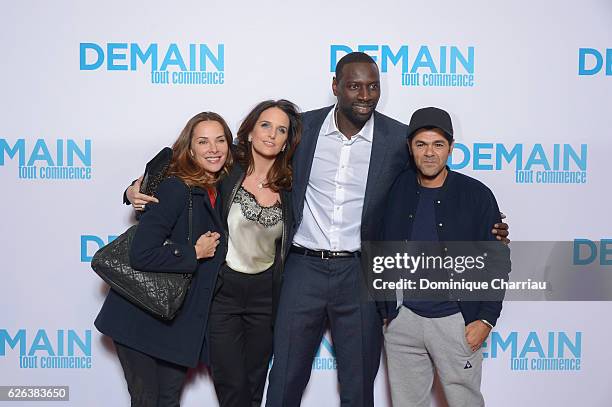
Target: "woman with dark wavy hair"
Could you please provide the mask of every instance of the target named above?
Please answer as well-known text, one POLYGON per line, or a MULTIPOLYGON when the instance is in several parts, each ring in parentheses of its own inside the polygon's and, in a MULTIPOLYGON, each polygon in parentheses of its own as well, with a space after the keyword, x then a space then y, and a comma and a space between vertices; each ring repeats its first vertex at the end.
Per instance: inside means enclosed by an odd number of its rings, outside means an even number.
POLYGON ((232 134, 224 119, 216 113, 204 112, 191 118, 174 144, 167 177, 160 183, 156 193, 158 200, 147 204, 131 246, 130 257, 132 267, 138 270, 173 273, 192 273, 193 277, 183 304, 176 317, 170 321, 162 321, 136 306, 111 289, 95 322, 99 331, 112 338, 124 373, 133 406, 179 406, 180 393, 188 367, 194 367, 201 361, 208 363, 206 331, 209 308, 217 276, 224 258, 226 243, 224 229, 220 214, 220 198, 216 186, 223 174, 228 174, 232 161, 230 149, 232 134), (189 210, 192 206, 191 233, 192 239, 188 240, 190 229, 189 210), (167 238, 173 243, 165 244, 167 238))
POLYGON ((261 102, 246 116, 237 133, 238 142, 235 153, 237 162, 221 186, 223 206, 222 213, 228 235, 228 248, 225 263, 219 275, 209 317, 211 373, 221 407, 236 407, 257 406, 261 404, 265 382, 272 351, 273 325, 284 262, 290 246, 290 228, 292 224, 290 193, 292 182, 291 159, 301 136, 301 119, 297 108, 293 103, 282 99, 261 102))

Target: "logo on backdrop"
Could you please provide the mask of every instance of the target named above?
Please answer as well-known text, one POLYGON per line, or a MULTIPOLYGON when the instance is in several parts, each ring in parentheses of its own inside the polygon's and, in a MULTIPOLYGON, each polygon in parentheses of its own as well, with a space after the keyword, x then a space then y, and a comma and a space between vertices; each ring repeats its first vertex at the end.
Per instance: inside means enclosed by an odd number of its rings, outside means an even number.
MULTIPOLYGON (((314 357, 311 370, 337 370, 337 363, 335 355, 335 351, 331 342, 326 336, 323 336, 321 343, 314 357)), ((274 356, 270 363, 270 367, 274 362, 274 356)))
POLYGON ((94 254, 102 247, 116 239, 118 235, 109 235, 104 237, 100 236, 92 235, 80 235, 80 261, 89 263, 92 259, 94 254))
POLYGON ((332 44, 330 48, 330 72, 334 72, 338 61, 346 54, 357 51, 367 53, 376 61, 383 75, 391 70, 401 72, 401 85, 407 87, 475 87, 475 50, 474 46, 462 47, 451 45, 432 46, 422 45, 418 46, 408 45, 393 46, 385 44, 356 45, 332 44))
POLYGON ((574 239, 573 246, 573 265, 584 265, 597 264, 601 266, 612 266, 612 239, 602 239, 598 242, 587 239, 574 239))
POLYGON ((16 174, 19 179, 64 180, 90 180, 92 176, 92 144, 90 139, 83 140, 65 139, 48 140, 42 139, 33 140, 19 139, 13 140, 0 138, 0 168, 11 162, 15 162, 17 169, 16 174))
POLYGON ((612 76, 612 49, 599 50, 592 48, 580 48, 578 54, 578 76, 590 76, 599 74, 601 75, 612 76))
POLYGON ((468 168, 477 171, 511 171, 506 168, 510 166, 514 173, 514 181, 518 184, 583 184, 587 182, 587 144, 574 145, 566 144, 560 144, 544 145, 539 143, 531 145, 521 143, 512 145, 480 142, 469 145, 456 142, 452 153, 448 160, 449 169, 457 170, 468 168))
POLYGON ((94 71, 98 70, 111 71, 136 71, 145 72, 150 82, 157 85, 221 85, 225 83, 225 49, 224 44, 211 45, 207 44, 180 44, 172 43, 165 45, 157 43, 144 44, 132 43, 109 43, 103 44, 84 42, 79 45, 79 59, 81 71, 94 71))
POLYGON ((335 351, 331 342, 326 336, 323 336, 320 346, 315 355, 312 366, 312 370, 337 370, 337 361, 335 355, 335 351))
POLYGON ((551 331, 539 334, 533 331, 527 333, 514 331, 504 334, 494 331, 488 339, 483 343, 483 358, 495 359, 503 355, 510 355, 509 369, 513 371, 581 371, 582 337, 582 332, 559 332, 551 331))
POLYGON ((80 331, 69 329, 50 330, 42 329, 35 330, 29 329, 20 329, 14 330, 0 329, 0 360, 12 355, 18 357, 18 366, 22 369, 91 369, 92 362, 91 330, 80 331))

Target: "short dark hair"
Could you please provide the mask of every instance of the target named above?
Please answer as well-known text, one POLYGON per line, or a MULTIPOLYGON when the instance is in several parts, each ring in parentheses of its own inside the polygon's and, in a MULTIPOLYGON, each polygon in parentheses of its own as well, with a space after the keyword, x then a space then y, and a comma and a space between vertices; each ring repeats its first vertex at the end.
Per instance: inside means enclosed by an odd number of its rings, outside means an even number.
POLYGON ((373 58, 369 55, 363 52, 351 52, 340 59, 337 63, 335 72, 336 80, 339 81, 343 70, 344 66, 351 63, 369 63, 373 64, 377 66, 377 65, 373 58))
POLYGON ((408 135, 407 139, 410 144, 411 142, 414 137, 419 131, 424 130, 436 130, 442 133, 443 137, 448 141, 449 145, 453 143, 454 141, 454 137, 446 131, 443 129, 436 126, 424 126, 415 130, 408 135))

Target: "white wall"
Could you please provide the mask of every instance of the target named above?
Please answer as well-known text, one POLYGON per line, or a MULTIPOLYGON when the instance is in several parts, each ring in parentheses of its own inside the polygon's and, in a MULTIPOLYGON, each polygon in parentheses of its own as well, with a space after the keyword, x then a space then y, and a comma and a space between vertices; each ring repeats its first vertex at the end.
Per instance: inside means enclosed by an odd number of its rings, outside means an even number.
MULTIPOLYGON (((332 104, 330 50, 332 45, 378 45, 378 51, 367 51, 381 62, 383 45, 394 52, 407 45, 410 70, 421 46, 428 46, 437 69, 441 69, 438 49, 455 47, 466 57, 473 46, 473 87, 401 86, 401 63, 382 74, 382 96, 378 110, 407 123, 414 109, 435 104, 452 113, 458 142, 471 146, 475 143, 503 143, 507 149, 522 143, 525 163, 534 145, 539 144, 551 160, 554 144, 569 144, 578 154, 586 143, 586 184, 519 184, 514 181, 516 162, 503 164, 499 171, 474 170, 474 158, 463 171, 489 184, 509 220, 513 240, 566 240, 585 238, 595 241, 611 237, 609 171, 612 83, 612 51, 606 64, 606 48, 612 48, 612 4, 603 0, 578 2, 530 1, 417 2, 313 1, 301 3, 275 1, 253 2, 124 2, 114 0, 98 3, 69 1, 4 3, 0 15, 0 118, 0 163, 2 231, 0 241, 2 280, 0 290, 0 385, 70 385, 70 406, 128 405, 128 398, 120 367, 112 350, 92 324, 105 296, 105 287, 81 257, 81 236, 119 235, 132 221, 131 209, 121 204, 121 194, 127 183, 140 174, 146 161, 163 146, 172 142, 190 116, 208 109, 222 114, 234 129, 254 104, 266 98, 289 98, 305 110, 332 104), (133 71, 107 70, 107 43, 137 43, 144 50, 152 43, 158 44, 160 64, 170 43, 177 43, 183 57, 188 60, 188 44, 206 44, 216 52, 218 44, 224 44, 224 83, 219 85, 152 85, 150 61, 133 71), (56 330, 74 330, 81 338, 91 329, 91 369, 20 369, 18 343, 13 350, 9 342, 24 328, 26 354, 35 341, 34 355, 47 356, 49 347, 57 352, 56 330), (84 151, 85 140, 91 140, 91 180, 19 179, 19 139, 23 139, 24 164, 38 152, 37 171, 46 166, 44 145, 56 165, 56 139, 69 140, 84 151), (105 49, 105 62, 98 70, 80 70, 79 44, 94 43, 105 49), (595 75, 579 75, 579 48, 595 48, 602 56, 602 70, 595 75), (50 345, 35 336, 41 328, 48 334, 50 345)), ((507 303, 495 331, 504 341, 515 332, 518 352, 539 340, 547 353, 549 332, 561 333, 574 341, 580 335, 580 371, 511 371, 510 348, 485 361, 482 389, 489 406, 609 406, 612 402, 608 385, 612 354, 608 348, 610 303, 600 302, 507 303)), ((338 400, 335 370, 316 370, 304 399, 303 406, 336 405, 338 400)), ((216 403, 210 379, 202 370, 187 384, 183 400, 185 407, 216 403)), ((389 405, 383 366, 377 380, 377 405, 389 405)), ((129 65, 129 52, 118 50, 127 60, 116 59, 117 65, 129 65)), ((478 164, 495 166, 495 160, 480 156, 478 164)), ((589 54, 585 68, 593 68, 597 59, 589 54)), ((91 256, 98 246, 91 242, 85 254, 91 256)), ((331 353, 323 346, 320 357, 329 358, 331 353)), ((583 171, 572 160, 569 170, 583 171)), ((77 156, 73 166, 86 166, 77 156)), ((431 72, 428 68, 419 68, 421 76, 431 72)), ((486 145, 480 154, 495 152, 486 145)), ((459 63, 457 73, 469 74, 459 63)), ((577 357, 565 348, 565 357, 577 357)), ((526 357, 539 358, 533 350, 526 357)))

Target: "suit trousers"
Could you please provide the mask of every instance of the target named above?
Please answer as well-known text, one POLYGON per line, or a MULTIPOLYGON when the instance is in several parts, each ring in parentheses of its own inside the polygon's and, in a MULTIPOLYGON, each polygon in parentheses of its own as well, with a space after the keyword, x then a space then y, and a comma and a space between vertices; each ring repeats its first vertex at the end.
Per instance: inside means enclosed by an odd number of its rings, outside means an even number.
POLYGON ((116 351, 124 373, 131 399, 131 407, 178 407, 180 403, 180 394, 188 368, 169 362, 161 360, 115 342, 116 351))
POLYGON ((329 323, 337 364, 341 407, 373 407, 373 384, 379 367, 382 338, 382 322, 374 303, 363 297, 364 279, 361 270, 360 259, 356 257, 325 259, 290 253, 285 266, 282 287, 274 333, 274 358, 269 380, 266 407, 292 407, 300 405, 303 393, 310 377, 313 359, 320 345, 327 323, 329 323))
POLYGON ((272 327, 272 268, 257 274, 248 274, 235 271, 224 265, 218 279, 209 319, 210 356, 212 376, 220 407, 257 407, 261 405, 265 383, 272 351, 273 332, 272 327))
POLYGON ((394 407, 431 407, 431 390, 434 378, 434 368, 437 372, 449 407, 484 407, 484 400, 480 390, 483 357, 482 348, 472 353, 465 337, 465 322, 461 313, 439 318, 428 318, 420 316, 406 307, 402 306, 398 315, 385 329, 384 338, 392 402, 394 407))

